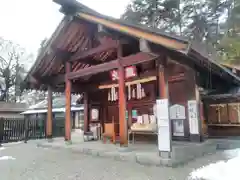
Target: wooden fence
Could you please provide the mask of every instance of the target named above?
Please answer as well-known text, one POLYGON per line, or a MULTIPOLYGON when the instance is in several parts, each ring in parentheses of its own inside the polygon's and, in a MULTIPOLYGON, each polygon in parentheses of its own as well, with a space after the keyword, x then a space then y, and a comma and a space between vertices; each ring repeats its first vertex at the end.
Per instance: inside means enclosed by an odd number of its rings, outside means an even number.
MULTIPOLYGON (((0 118, 0 142, 4 143, 13 142, 24 140, 26 141, 30 139, 41 139, 46 138, 46 120, 38 119, 12 119, 0 118)), ((60 137, 64 136, 64 119, 55 119, 53 122, 53 137, 60 137)))

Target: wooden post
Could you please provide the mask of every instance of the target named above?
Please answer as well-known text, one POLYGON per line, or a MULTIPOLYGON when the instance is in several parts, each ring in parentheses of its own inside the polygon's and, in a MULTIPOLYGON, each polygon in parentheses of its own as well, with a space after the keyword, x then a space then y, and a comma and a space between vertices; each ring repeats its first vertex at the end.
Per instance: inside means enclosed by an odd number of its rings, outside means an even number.
MULTIPOLYGON (((158 60, 158 64, 157 62, 158 68, 158 91, 159 99, 162 100, 167 100, 168 106, 169 104, 169 100, 168 83, 167 64, 167 57, 163 56, 162 59, 158 60)), ((168 138, 170 142, 168 142, 169 144, 164 145, 166 147, 162 147, 164 146, 162 145, 158 145, 159 150, 159 154, 161 157, 165 157, 168 158, 172 155, 170 154, 171 150, 171 140, 172 136, 171 129, 171 124, 170 119, 164 119, 168 121, 168 129, 167 131, 166 127, 160 126, 160 122, 158 122, 159 128, 162 128, 166 132, 162 134, 159 134, 158 133, 158 138, 160 138, 158 141, 160 141, 161 144, 161 138, 166 138, 168 138), (162 149, 164 150, 161 150, 162 149)), ((167 110, 169 114, 169 107, 167 107, 167 110)), ((162 121, 162 119, 158 119, 158 121, 162 121)), ((161 133, 161 129, 160 129, 160 133, 161 133)), ((157 112, 160 113, 162 112, 157 112)), ((160 118, 159 116, 158 118, 160 118)))
MULTIPOLYGON (((119 77, 118 81, 119 85, 119 102, 118 100, 119 106, 119 119, 120 137, 120 145, 122 146, 126 146, 128 145, 127 130, 128 132, 126 117, 126 102, 125 85, 125 72, 124 68, 121 64, 121 60, 119 60, 119 64, 118 73, 119 77)), ((119 59, 122 58, 122 47, 119 41, 118 43, 118 49, 117 54, 119 59)))
POLYGON ((71 85, 72 87, 71 79, 70 81, 67 77, 67 74, 71 72, 71 64, 70 62, 66 62, 65 67, 66 76, 65 79, 65 96, 66 100, 65 113, 65 141, 71 141, 71 85))
POLYGON ((0 148, 2 146, 4 133, 4 118, 0 118, 0 148))
POLYGON ((29 117, 30 116, 26 115, 24 117, 24 143, 28 143, 27 142, 29 138, 29 117))
POLYGON ((48 106, 47 117, 47 124, 46 122, 47 129, 46 134, 48 139, 51 139, 52 137, 52 125, 53 121, 52 106, 52 89, 49 85, 48 87, 48 100, 47 98, 48 102, 48 106))
POLYGON ((168 83, 167 76, 165 71, 164 66, 166 66, 166 60, 164 63, 163 61, 161 65, 160 63, 158 67, 159 87, 159 98, 162 99, 168 99, 168 83))
POLYGON ((84 133, 88 132, 89 130, 89 107, 88 102, 89 104, 88 97, 88 93, 86 92, 85 91, 83 95, 84 101, 84 133))
POLYGON ((128 110, 128 127, 129 129, 132 125, 132 108, 131 106, 128 110))

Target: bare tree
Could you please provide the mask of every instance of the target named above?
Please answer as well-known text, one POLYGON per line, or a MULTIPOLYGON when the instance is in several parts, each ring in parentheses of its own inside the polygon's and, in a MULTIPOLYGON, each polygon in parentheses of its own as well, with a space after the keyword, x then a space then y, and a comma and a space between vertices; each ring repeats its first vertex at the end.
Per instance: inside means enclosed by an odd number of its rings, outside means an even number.
POLYGON ((1 92, 0 101, 16 101, 21 94, 21 90, 20 87, 21 83, 23 80, 26 73, 26 71, 24 67, 24 61, 26 61, 28 57, 28 56, 25 50, 18 45, 12 42, 13 41, 8 41, 1 38, 0 39, 0 79, 1 83, 0 84, 0 88, 1 92))

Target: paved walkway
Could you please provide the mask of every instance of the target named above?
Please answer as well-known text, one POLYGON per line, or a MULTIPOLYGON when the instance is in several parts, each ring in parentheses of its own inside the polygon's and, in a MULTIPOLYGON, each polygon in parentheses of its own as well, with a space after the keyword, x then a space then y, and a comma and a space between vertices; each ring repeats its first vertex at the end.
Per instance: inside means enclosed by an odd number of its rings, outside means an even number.
POLYGON ((38 148, 36 144, 42 141, 30 141, 26 144, 22 143, 8 144, 0 148, 0 165, 1 179, 6 180, 54 180, 114 180, 186 180, 186 178, 193 169, 197 168, 225 159, 230 158, 225 156, 223 152, 218 152, 212 155, 205 156, 189 163, 175 168, 149 166, 145 166, 134 163, 121 161, 116 161, 110 158, 104 158, 91 156, 76 152, 72 152, 67 149, 60 149, 56 150, 49 148, 38 148))

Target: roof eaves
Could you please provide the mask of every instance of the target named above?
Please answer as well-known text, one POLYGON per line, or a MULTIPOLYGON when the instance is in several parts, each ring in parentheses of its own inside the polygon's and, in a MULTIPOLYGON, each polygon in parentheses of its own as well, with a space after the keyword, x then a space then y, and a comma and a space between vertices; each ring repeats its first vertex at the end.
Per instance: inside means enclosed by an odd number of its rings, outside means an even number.
POLYGON ((81 12, 81 13, 85 13, 89 15, 92 15, 96 17, 100 18, 116 23, 126 26, 139 29, 145 31, 149 33, 152 33, 157 35, 166 37, 170 39, 176 40, 183 43, 189 43, 188 39, 183 37, 179 36, 164 32, 161 30, 157 28, 151 28, 144 25, 139 24, 135 24, 125 20, 118 19, 105 15, 99 13, 81 3, 75 0, 52 0, 55 2, 61 5, 63 8, 64 10, 64 6, 66 7, 70 7, 75 8, 76 12, 75 11, 76 15, 81 12))
MULTIPOLYGON (((236 75, 231 71, 227 68, 222 65, 215 60, 213 60, 211 56, 210 56, 208 51, 206 49, 206 45, 204 46, 203 44, 199 43, 196 42, 196 41, 192 41, 188 51, 188 55, 190 56, 196 53, 192 53, 195 52, 204 59, 213 65, 214 65, 219 69, 221 70, 229 76, 231 76, 234 80, 232 81, 236 82, 234 83, 240 85, 240 77, 236 75)), ((216 53, 212 51, 211 53, 216 53)), ((200 58, 198 57, 197 57, 195 58, 200 58)))
POLYGON ((34 73, 34 72, 39 65, 46 53, 48 53, 52 50, 52 46, 51 48, 53 42, 58 36, 61 31, 65 26, 66 24, 69 20, 67 16, 65 16, 60 22, 56 29, 50 38, 50 39, 47 40, 46 44, 43 48, 42 50, 37 57, 33 65, 30 69, 27 75, 24 80, 25 82, 29 80, 29 75, 34 73))

